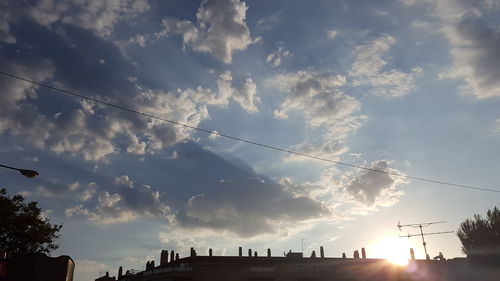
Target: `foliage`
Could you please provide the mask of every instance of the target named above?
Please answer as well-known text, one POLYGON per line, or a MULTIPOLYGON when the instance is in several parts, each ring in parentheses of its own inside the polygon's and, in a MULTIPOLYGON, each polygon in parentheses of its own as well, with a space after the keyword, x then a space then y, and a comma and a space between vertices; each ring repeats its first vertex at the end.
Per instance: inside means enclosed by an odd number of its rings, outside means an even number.
POLYGON ((61 229, 63 225, 51 225, 47 218, 42 218, 42 213, 36 202, 24 203, 24 197, 21 195, 8 196, 4 187, 0 191, 0 252, 7 252, 8 256, 17 256, 32 253, 49 253, 59 247, 53 242, 59 237, 58 233, 61 229))
POLYGON ((486 218, 483 218, 479 215, 474 215, 474 219, 467 219, 463 222, 461 224, 457 232, 457 234, 462 244, 462 251, 469 256, 480 255, 500 255, 500 210, 496 207, 492 210, 488 210, 486 218))

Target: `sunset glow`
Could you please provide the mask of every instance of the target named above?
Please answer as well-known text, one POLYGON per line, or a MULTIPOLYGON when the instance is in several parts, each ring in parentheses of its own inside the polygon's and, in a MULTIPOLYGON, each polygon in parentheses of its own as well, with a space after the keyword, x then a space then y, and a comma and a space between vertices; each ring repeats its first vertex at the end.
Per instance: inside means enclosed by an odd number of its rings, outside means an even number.
POLYGON ((402 238, 394 237, 384 237, 376 242, 373 246, 371 250, 373 253, 373 257, 381 258, 385 258, 390 262, 397 265, 406 266, 410 257, 410 248, 416 248, 412 240, 402 238))
MULTIPOLYGON (((70 256, 76 264, 73 281, 92 281, 101 274, 139 269, 161 266, 161 250, 180 255, 178 259, 191 258, 192 248, 204 262, 212 257, 249 257, 247 266, 283 260, 288 252, 320 267, 334 260, 346 265, 345 272, 334 278, 353 280, 351 272, 364 280, 395 280, 418 266, 458 258, 449 264, 466 261, 458 231, 464 221, 499 205, 500 160, 500 0, 441 0, 331 1, 169 0, 50 0, 0 1, 0 190, 12 197, 22 195, 25 203, 36 202, 43 218, 63 227, 51 256, 70 256), (412 247, 419 261, 407 265, 412 247), (393 279, 376 277, 387 273, 393 279), (422 237, 428 243, 424 252, 422 237)), ((329 273, 300 265, 301 270, 329 277, 329 273)), ((324 279, 304 274, 282 279, 324 279)))

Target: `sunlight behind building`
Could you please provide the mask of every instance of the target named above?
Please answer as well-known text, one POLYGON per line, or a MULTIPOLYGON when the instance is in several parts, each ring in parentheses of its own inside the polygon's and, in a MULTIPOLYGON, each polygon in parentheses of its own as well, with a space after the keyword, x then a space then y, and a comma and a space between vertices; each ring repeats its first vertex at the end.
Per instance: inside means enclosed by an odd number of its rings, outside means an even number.
POLYGON ((385 258, 390 262, 398 265, 405 266, 407 265, 410 258, 410 248, 416 248, 416 245, 409 239, 405 239, 399 238, 395 236, 387 236, 376 241, 370 248, 370 252, 373 252, 373 257, 371 254, 370 257, 385 258))

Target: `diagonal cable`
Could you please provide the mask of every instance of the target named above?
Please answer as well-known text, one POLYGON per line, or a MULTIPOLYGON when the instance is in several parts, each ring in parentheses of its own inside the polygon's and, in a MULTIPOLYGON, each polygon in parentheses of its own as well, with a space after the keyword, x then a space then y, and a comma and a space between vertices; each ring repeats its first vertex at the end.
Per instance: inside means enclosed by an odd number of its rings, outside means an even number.
POLYGON ((0 74, 15 79, 23 81, 42 87, 50 89, 63 94, 69 95, 104 105, 133 113, 172 124, 203 132, 238 141, 282 152, 307 158, 358 169, 380 173, 386 174, 398 177, 410 179, 437 184, 474 190, 500 193, 500 190, 495 189, 472 186, 431 179, 420 177, 412 176, 400 173, 376 169, 363 166, 333 160, 299 152, 286 149, 279 147, 245 139, 194 126, 189 125, 132 109, 94 98, 83 95, 56 87, 41 83, 6 72, 0 71, 0 74))

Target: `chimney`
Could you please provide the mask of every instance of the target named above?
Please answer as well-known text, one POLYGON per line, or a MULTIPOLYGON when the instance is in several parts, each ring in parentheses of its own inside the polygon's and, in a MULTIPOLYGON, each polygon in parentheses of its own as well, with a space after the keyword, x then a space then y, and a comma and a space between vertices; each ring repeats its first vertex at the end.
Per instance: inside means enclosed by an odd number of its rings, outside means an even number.
POLYGON ((361 257, 359 255, 359 251, 357 250, 355 250, 353 255, 354 259, 358 259, 361 257))
POLYGON ((163 250, 161 251, 160 260, 160 264, 161 266, 167 263, 168 263, 168 250, 163 250))
POLYGON ((178 261, 179 259, 179 253, 176 253, 175 256, 175 260, 178 261))
POLYGON ((347 258, 345 253, 342 253, 342 258, 345 259, 347 258))
POLYGON ((267 257, 271 257, 271 250, 269 247, 267 250, 267 257))
POLYGON ((313 250, 311 254, 311 258, 316 258, 316 254, 314 250, 313 250))
POLYGON ((364 259, 366 259, 366 253, 365 248, 362 248, 361 250, 363 260, 364 259))
POLYGON ((146 266, 146 271, 149 270, 150 270, 150 263, 151 262, 147 261, 146 266))
POLYGON ((209 256, 212 256, 212 249, 210 247, 209 252, 209 256))
POLYGON ((320 246, 320 257, 322 258, 326 257, 324 255, 324 250, 323 246, 320 246))
POLYGON ((239 247, 238 249, 239 253, 239 257, 242 257, 242 247, 239 247))
POLYGON ((254 257, 258 257, 258 254, 256 250, 254 253, 254 257))
POLYGON ((195 251, 193 247, 191 247, 190 250, 190 256, 193 257, 195 256, 195 251))
POLYGON ((174 262, 175 257, 175 253, 173 249, 170 253, 170 262, 174 262))
POLYGON ((105 276, 108 277, 109 277, 109 272, 106 272, 105 276))
POLYGON ((250 249, 248 249, 248 257, 251 257, 252 255, 252 250, 250 249))
POLYGON ((411 260, 415 260, 415 256, 414 249, 412 248, 410 248, 410 256, 411 260))
POLYGON ((122 277, 123 273, 122 265, 121 267, 120 265, 118 272, 118 279, 120 279, 122 277))
POLYGON ((152 270, 153 268, 154 270, 155 264, 154 260, 153 259, 150 264, 152 270))

